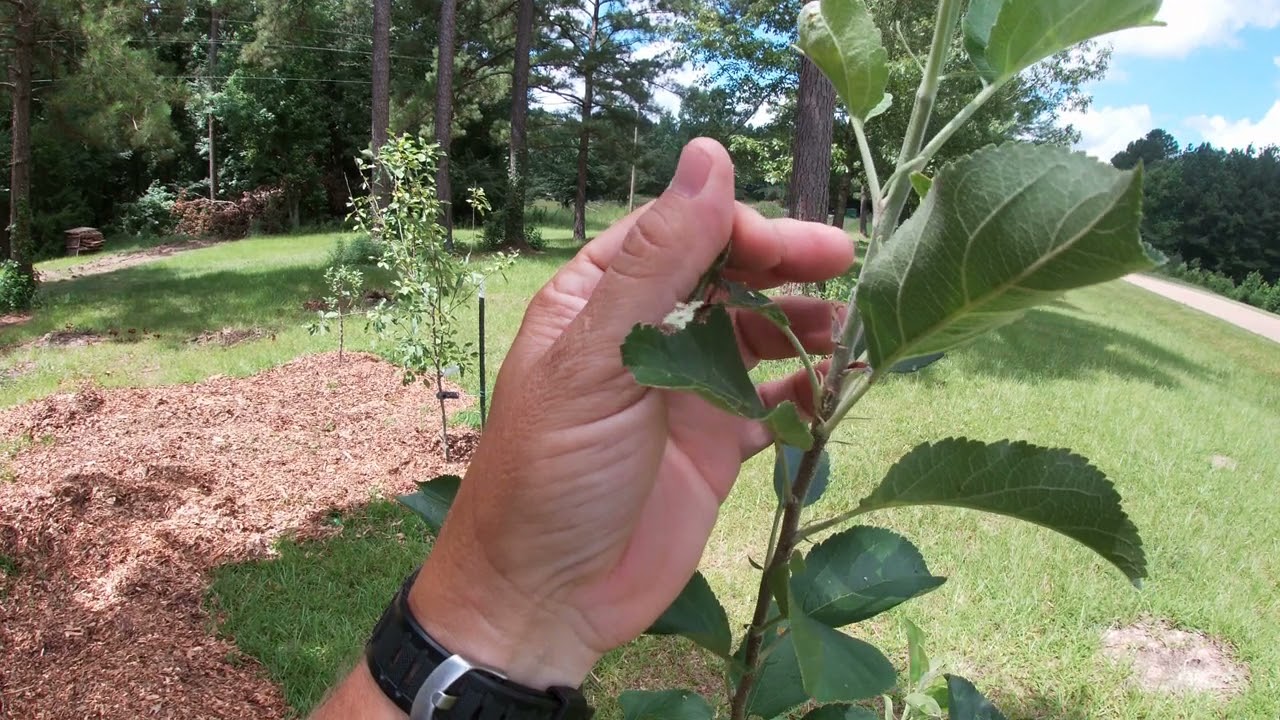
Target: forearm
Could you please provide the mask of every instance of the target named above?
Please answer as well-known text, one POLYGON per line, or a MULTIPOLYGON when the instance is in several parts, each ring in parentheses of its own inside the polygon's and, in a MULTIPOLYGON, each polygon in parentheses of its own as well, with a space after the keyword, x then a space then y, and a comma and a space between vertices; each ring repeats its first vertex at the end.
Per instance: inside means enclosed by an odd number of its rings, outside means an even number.
POLYGON ((404 720, 408 716, 396 706, 382 691, 375 682, 369 671, 366 663, 361 661, 357 666, 311 716, 311 720, 404 720))

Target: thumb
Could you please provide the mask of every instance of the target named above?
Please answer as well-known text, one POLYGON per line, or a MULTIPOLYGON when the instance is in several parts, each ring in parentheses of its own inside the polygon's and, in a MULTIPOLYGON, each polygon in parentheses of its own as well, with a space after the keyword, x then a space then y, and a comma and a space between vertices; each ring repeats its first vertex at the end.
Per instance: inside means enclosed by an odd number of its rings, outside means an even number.
POLYGON ((584 310, 586 325, 604 336, 602 340, 621 341, 636 323, 658 323, 693 291, 701 277, 730 242, 735 206, 733 164, 726 150, 716 141, 699 137, 684 148, 672 183, 650 209, 638 218, 601 279, 584 310))

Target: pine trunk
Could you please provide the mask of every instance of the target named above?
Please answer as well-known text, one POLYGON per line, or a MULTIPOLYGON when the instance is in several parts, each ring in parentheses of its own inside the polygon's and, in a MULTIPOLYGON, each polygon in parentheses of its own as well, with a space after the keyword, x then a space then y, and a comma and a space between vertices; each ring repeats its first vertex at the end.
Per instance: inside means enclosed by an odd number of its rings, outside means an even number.
POLYGON ((391 0, 373 0, 372 100, 371 125, 371 149, 375 158, 374 163, 373 191, 380 200, 386 196, 386 188, 380 165, 377 159, 379 152, 387 140, 389 124, 390 35, 391 0))
POLYGON ((869 237, 871 230, 871 224, 873 220, 872 213, 872 205, 866 185, 863 185, 860 192, 859 219, 859 229, 861 234, 865 237, 869 237))
POLYGON ((850 197, 852 177, 848 172, 842 175, 840 183, 838 187, 834 210, 833 225, 844 230, 850 197))
MULTIPOLYGON (((209 196, 211 201, 216 201, 218 194, 218 185, 216 143, 216 118, 211 110, 207 115, 208 159, 209 196)), ((218 54, 220 16, 218 7, 214 5, 211 9, 208 64, 209 90, 213 93, 216 85, 218 54)))
POLYGON ((527 130, 530 60, 532 40, 534 11, 534 0, 517 0, 517 20, 513 77, 510 148, 508 173, 509 189, 507 203, 505 235, 506 244, 521 249, 525 247, 524 219, 526 199, 528 157, 527 142, 527 130))
POLYGON ((829 206, 829 189, 831 169, 831 152, 835 106, 835 88, 818 67, 807 58, 802 58, 797 106, 796 130, 793 145, 793 163, 789 197, 790 216, 802 220, 826 223, 829 206))
POLYGON ((577 182, 575 198, 574 237, 577 242, 586 242, 586 211, 591 115, 593 110, 595 53, 601 5, 604 0, 594 0, 592 20, 589 37, 588 50, 583 62, 584 88, 581 107, 581 123, 577 169, 577 182))
POLYGON ((449 161, 453 107, 453 82, 456 35, 456 18, 457 0, 443 0, 441 6, 437 78, 437 93, 435 113, 435 133, 440 152, 437 174, 437 196, 442 206, 442 222, 445 228, 445 247, 450 250, 454 248, 453 233, 452 194, 449 161))
POLYGON ((8 255, 28 274, 33 274, 32 257, 31 196, 32 156, 31 133, 31 108, 33 61, 35 48, 35 0, 19 0, 14 2, 15 12, 13 32, 14 42, 9 74, 11 89, 12 111, 11 139, 12 145, 10 187, 10 229, 8 255))

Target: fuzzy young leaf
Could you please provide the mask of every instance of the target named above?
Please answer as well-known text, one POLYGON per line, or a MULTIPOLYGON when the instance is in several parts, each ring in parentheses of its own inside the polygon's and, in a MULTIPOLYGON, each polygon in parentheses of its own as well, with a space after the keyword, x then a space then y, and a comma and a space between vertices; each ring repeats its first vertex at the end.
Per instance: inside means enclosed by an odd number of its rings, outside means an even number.
POLYGON ((871 710, 867 708, 845 704, 828 704, 811 711, 802 718, 802 720, 878 720, 877 715, 871 710))
MULTIPOLYGON (((788 445, 782 445, 775 458, 774 479, 775 492, 780 502, 784 504, 789 500, 791 489, 797 476, 805 451, 788 445)), ((830 457, 824 449, 820 454, 813 479, 808 489, 803 504, 804 508, 810 506, 819 500, 827 489, 830 478, 830 457)))
POLYGON ((1005 716, 988 700, 981 694, 971 682, 964 678, 956 675, 946 675, 949 700, 948 709, 950 720, 1006 720, 1005 716))
POLYGON ((702 573, 695 573, 677 598, 648 631, 652 635, 681 635, 716 654, 725 657, 729 656, 732 638, 726 613, 702 573))
POLYGON ((928 718, 941 718, 943 714, 941 707, 937 700, 927 694, 918 692, 914 692, 905 696, 904 703, 911 708, 917 713, 928 718))
POLYGON ((709 702, 699 694, 686 690, 669 690, 665 691, 627 691, 622 693, 619 698, 624 720, 712 720, 715 712, 709 702))
POLYGON ((622 350, 623 362, 639 384, 651 387, 693 392, 714 405, 736 415, 765 422, 780 441, 806 449, 812 447, 813 439, 794 403, 786 402, 771 410, 765 408, 741 358, 732 322, 724 306, 713 306, 705 322, 691 323, 684 328, 669 334, 654 326, 637 326, 625 341, 622 350))
MULTIPOLYGON (((761 664, 747 700, 747 712, 751 715, 770 720, 783 714, 810 699, 804 687, 793 641, 793 633, 789 632, 779 635, 775 630, 768 630, 764 636, 763 649, 765 656, 761 664)), ((745 647, 740 647, 734 657, 740 662, 744 660, 745 647)), ((735 685, 741 678, 735 674, 735 685)))
POLYGON ((820 702, 852 701, 876 696, 892 687, 896 681, 896 672, 889 660, 874 646, 849 636, 818 621, 804 616, 793 609, 791 624, 795 651, 805 689, 810 697, 820 702))
POLYGON ((920 199, 926 198, 932 186, 932 179, 923 173, 913 172, 909 178, 914 191, 920 199))
POLYGON ((973 1, 964 24, 966 47, 979 70, 989 82, 1010 78, 1039 61, 1082 42, 1113 32, 1130 28, 1158 25, 1155 19, 1163 0, 977 0, 973 1))
POLYGON ((902 623, 908 639, 908 655, 909 659, 908 676, 910 687, 915 690, 923 690, 920 686, 921 681, 930 668, 930 664, 925 647, 925 634, 917 625, 908 619, 903 618, 902 623))
POLYGON ((907 540, 890 531, 875 527, 857 526, 832 536, 812 549, 807 557, 805 571, 791 577, 792 596, 802 612, 815 620, 836 627, 862 621, 884 612, 914 597, 930 592, 943 584, 946 578, 931 576, 919 551, 907 540))
POLYGON ((830 78, 853 118, 865 121, 877 111, 881 112, 888 80, 887 52, 883 45, 880 31, 863 0, 817 0, 804 6, 799 17, 799 48, 830 78))
POLYGON ((1111 280, 1155 265, 1139 237, 1142 197, 1141 171, 1121 172, 1084 155, 1053 147, 1012 144, 984 149, 941 170, 921 206, 865 267, 857 292, 858 306, 866 324, 871 367, 885 370, 901 360, 944 351, 1021 317, 1026 310, 1073 289, 1111 280))
POLYGON ((893 465, 877 489, 860 503, 859 509, 864 512, 911 505, 937 505, 967 508, 1004 515, 1044 526, 1084 544, 1121 570, 1137 586, 1146 575, 1146 563, 1139 533, 1122 508, 1120 496, 1106 476, 1084 458, 1062 449, 1041 448, 1022 442, 1005 441, 989 444, 972 440, 954 438, 918 446, 893 465))
POLYGON ((448 512, 455 499, 461 483, 461 478, 453 475, 444 475, 427 482, 420 482, 416 493, 399 496, 398 501, 412 510, 422 518, 434 533, 439 533, 448 512))

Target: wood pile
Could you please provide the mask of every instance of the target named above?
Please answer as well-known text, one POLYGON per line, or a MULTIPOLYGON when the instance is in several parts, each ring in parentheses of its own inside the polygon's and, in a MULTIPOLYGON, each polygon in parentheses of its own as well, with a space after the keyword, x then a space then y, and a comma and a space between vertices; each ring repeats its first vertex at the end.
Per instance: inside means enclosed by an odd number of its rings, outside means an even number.
POLYGON ((105 242, 103 235, 99 230, 87 227, 73 229, 65 232, 67 254, 73 256, 98 252, 103 249, 105 242))

